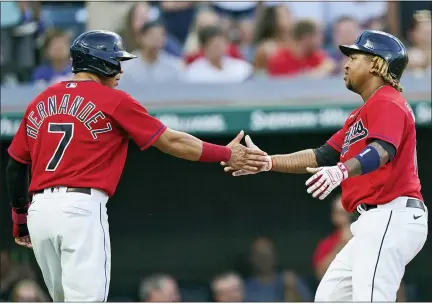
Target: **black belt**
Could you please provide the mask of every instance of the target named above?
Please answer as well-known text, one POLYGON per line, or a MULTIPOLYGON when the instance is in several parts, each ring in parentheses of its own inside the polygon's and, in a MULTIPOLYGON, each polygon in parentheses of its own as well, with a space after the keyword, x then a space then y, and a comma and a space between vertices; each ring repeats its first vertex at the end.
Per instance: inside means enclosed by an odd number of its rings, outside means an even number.
MULTIPOLYGON (((91 189, 89 188, 84 188, 68 187, 66 190, 66 192, 82 193, 83 194, 91 195, 91 189)), ((37 190, 39 191, 35 191, 34 194, 40 194, 44 193, 44 190, 37 190)), ((52 188, 47 188, 51 190, 51 192, 55 192, 54 191, 56 187, 50 187, 52 188)))
MULTIPOLYGON (((425 211, 425 207, 423 202, 419 200, 415 199, 408 199, 406 205, 407 208, 417 208, 422 210, 425 211)), ((359 205, 361 206, 361 208, 366 211, 377 208, 379 206, 377 205, 372 205, 363 203, 359 205)), ((355 212, 359 215, 360 215, 358 211, 355 212)))

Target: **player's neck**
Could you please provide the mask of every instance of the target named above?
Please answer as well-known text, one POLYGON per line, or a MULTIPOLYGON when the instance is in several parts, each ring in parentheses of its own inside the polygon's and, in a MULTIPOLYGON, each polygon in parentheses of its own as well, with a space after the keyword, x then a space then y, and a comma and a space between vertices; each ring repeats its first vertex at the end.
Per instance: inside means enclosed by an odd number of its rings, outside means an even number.
POLYGON ((72 80, 78 81, 91 80, 95 81, 99 83, 101 83, 101 81, 98 77, 94 75, 89 73, 81 72, 82 73, 78 73, 73 76, 72 80))
POLYGON ((380 79, 372 79, 371 81, 366 83, 364 87, 360 91, 363 93, 360 93, 361 96, 364 101, 364 103, 370 99, 377 90, 381 87, 385 85, 385 83, 380 79))

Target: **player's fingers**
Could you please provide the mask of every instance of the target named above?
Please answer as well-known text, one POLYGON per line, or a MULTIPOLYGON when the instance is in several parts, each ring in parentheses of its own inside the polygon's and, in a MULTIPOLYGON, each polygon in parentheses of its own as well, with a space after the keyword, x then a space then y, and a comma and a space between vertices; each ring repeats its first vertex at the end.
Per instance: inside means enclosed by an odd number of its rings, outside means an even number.
POLYGON ((315 192, 311 195, 315 198, 319 197, 326 191, 329 186, 326 182, 325 184, 324 184, 315 191, 315 192))
POLYGON ((224 170, 226 172, 230 172, 235 170, 231 167, 225 167, 224 170))
POLYGON ((311 193, 315 191, 319 188, 325 184, 326 180, 322 175, 318 180, 307 189, 307 193, 311 194, 311 193))
POLYGON ((331 187, 328 187, 323 193, 323 194, 319 196, 319 199, 322 200, 326 198, 331 192, 332 191, 331 187))
POLYGON ((246 144, 248 148, 259 149, 253 142, 250 136, 248 135, 246 135, 245 140, 246 144))
POLYGON ((320 167, 316 168, 312 168, 308 167, 306 169, 308 173, 314 174, 320 171, 321 169, 320 167))
POLYGON ((247 160, 245 164, 249 166, 251 166, 255 167, 259 169, 265 165, 266 163, 258 161, 248 160, 247 160))
POLYGON ((269 162, 269 158, 268 156, 256 155, 251 155, 251 154, 247 156, 247 160, 262 162, 260 163, 264 164, 269 162))
POLYGON ((227 163, 225 162, 220 162, 220 165, 225 166, 227 166, 227 163))
POLYGON ((250 172, 245 170, 239 170, 232 173, 233 176, 238 176, 249 175, 254 174, 254 172, 250 172))
POLYGON ((322 173, 319 172, 315 174, 308 179, 305 184, 307 186, 309 186, 317 181, 323 176, 322 173))
POLYGON ((251 155, 256 155, 267 156, 267 153, 263 151, 255 149, 247 148, 247 151, 246 152, 251 155))
POLYGON ((255 172, 258 171, 257 167, 255 167, 247 165, 243 165, 242 168, 244 170, 251 171, 255 172))
POLYGON ((27 247, 28 248, 32 248, 32 244, 29 241, 21 239, 22 238, 16 238, 15 241, 15 243, 21 246, 27 247))
POLYGON ((242 129, 240 132, 229 144, 230 145, 234 143, 240 143, 244 135, 244 131, 242 129))

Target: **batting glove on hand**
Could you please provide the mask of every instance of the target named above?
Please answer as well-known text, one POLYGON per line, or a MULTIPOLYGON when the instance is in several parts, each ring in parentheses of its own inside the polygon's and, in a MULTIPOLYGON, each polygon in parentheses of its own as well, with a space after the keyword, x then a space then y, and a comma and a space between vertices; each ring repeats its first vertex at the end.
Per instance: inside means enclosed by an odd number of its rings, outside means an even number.
POLYGON ((342 181, 348 178, 348 171, 345 165, 339 162, 336 166, 329 167, 311 168, 307 168, 307 172, 316 173, 308 179, 305 184, 308 187, 307 192, 315 198, 322 200, 330 194, 332 190, 339 186, 342 181))
MULTIPOLYGON (((272 160, 270 156, 265 156, 268 160, 268 162, 257 171, 240 170, 234 171, 234 169, 230 167, 229 168, 225 162, 221 162, 221 166, 225 166, 224 171, 226 172, 230 172, 235 171, 231 174, 234 176, 240 176, 244 175, 257 174, 257 173, 271 170, 272 166, 272 160)), ((263 151, 260 148, 253 143, 249 135, 248 134, 245 138, 246 146, 251 149, 263 151)))

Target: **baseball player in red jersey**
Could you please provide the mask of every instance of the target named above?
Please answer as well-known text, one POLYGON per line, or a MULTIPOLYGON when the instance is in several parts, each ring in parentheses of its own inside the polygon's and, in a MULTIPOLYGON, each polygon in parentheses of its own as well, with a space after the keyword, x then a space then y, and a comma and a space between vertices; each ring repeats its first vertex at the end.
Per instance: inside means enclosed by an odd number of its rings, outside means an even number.
MULTIPOLYGON (((314 174, 306 181, 307 192, 316 198, 323 199, 334 189, 341 184, 343 207, 350 212, 357 212, 359 218, 350 226, 353 237, 342 249, 328 268, 317 289, 315 301, 340 301, 381 302, 396 301, 396 294, 408 263, 415 257, 425 244, 428 232, 428 211, 423 201, 417 167, 415 118, 410 106, 401 94, 402 88, 399 81, 408 62, 405 46, 395 36, 379 31, 364 31, 352 46, 340 46, 340 50, 351 59, 346 63, 344 80, 347 88, 363 97, 364 104, 352 112, 341 129, 336 133, 319 149, 309 149, 285 155, 268 156, 268 164, 258 171, 274 171, 288 173, 310 173, 314 174)), ((236 176, 258 173, 238 170, 232 173, 236 176)), ((247 135, 246 140, 248 147, 259 149, 247 135)), ((235 171, 224 163, 226 172, 235 171)))
POLYGON ((188 134, 172 130, 150 115, 141 105, 125 92, 115 89, 121 74, 121 61, 136 58, 124 50, 122 40, 117 34, 106 31, 90 31, 79 36, 70 47, 74 77, 71 81, 63 81, 48 88, 38 95, 28 106, 21 124, 8 150, 10 157, 7 169, 7 184, 12 206, 13 232, 16 243, 32 248, 53 301, 106 302, 109 287, 111 257, 106 203, 114 193, 123 169, 127 153, 129 137, 143 150, 151 146, 176 157, 193 161, 210 162, 227 161, 238 169, 250 169, 254 170, 266 163, 266 153, 242 146, 239 142, 243 136, 242 131, 228 146, 219 146, 204 142, 188 134), (27 165, 31 165, 31 182, 29 188, 23 182, 27 176, 27 165), (33 197, 29 206, 27 190, 33 197))

